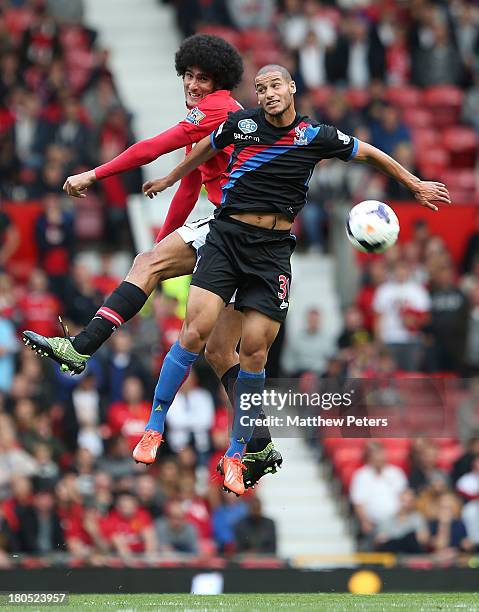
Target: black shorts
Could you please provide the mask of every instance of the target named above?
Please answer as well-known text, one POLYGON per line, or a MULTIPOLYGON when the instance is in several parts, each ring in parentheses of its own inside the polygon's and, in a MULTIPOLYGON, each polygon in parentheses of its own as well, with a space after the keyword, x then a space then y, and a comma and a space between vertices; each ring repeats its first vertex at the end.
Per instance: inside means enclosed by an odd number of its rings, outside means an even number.
POLYGON ((296 244, 296 240, 289 230, 272 230, 258 227, 227 217, 210 221, 210 229, 204 245, 198 251, 198 258, 191 284, 205 289, 221 297, 227 305, 236 289, 235 309, 242 311, 246 308, 254 309, 281 323, 285 320, 289 305, 289 291, 291 279, 291 269, 290 258, 296 244))

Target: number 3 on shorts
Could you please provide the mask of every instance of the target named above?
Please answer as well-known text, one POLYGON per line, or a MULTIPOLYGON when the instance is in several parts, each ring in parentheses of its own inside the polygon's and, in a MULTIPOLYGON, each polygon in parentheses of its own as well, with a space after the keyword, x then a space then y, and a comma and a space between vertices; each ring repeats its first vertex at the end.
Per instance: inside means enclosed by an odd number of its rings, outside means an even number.
POLYGON ((282 274, 278 276, 279 286, 278 298, 281 300, 285 300, 288 295, 289 289, 289 279, 284 275, 282 274))

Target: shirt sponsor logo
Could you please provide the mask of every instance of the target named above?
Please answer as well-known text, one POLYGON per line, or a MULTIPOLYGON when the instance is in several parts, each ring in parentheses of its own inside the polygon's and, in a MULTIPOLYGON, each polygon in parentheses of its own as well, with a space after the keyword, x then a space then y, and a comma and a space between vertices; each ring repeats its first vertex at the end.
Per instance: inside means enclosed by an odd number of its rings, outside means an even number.
POLYGON ((260 138, 257 136, 246 135, 237 133, 234 133, 234 139, 237 140, 245 140, 257 142, 260 142, 260 138))
POLYGON ((238 126, 241 131, 245 134, 249 134, 257 131, 258 127, 256 123, 251 119, 247 118, 249 119, 244 119, 240 121, 239 120, 238 126))
POLYGON ((186 118, 186 122, 187 121, 195 125, 199 125, 200 123, 206 116, 198 107, 194 107, 189 113, 186 118))

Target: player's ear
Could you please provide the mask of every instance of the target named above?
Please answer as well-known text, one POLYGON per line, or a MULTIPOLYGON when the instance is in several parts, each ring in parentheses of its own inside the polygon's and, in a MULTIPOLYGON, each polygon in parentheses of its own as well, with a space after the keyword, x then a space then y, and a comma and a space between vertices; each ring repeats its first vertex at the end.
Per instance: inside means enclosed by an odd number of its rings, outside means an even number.
POLYGON ((291 81, 289 85, 290 93, 295 94, 296 92, 296 85, 295 81, 291 81))

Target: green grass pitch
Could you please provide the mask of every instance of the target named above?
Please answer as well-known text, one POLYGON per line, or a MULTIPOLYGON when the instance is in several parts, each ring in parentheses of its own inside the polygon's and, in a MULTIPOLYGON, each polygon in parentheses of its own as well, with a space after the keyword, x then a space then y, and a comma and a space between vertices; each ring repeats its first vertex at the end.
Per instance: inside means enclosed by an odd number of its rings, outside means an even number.
MULTIPOLYGON (((130 612, 144 610, 170 611, 239 612, 287 611, 292 609, 296 612, 321 610, 339 612, 352 610, 369 612, 382 611, 388 612, 398 610, 411 611, 461 610, 462 612, 479 611, 479 593, 398 593, 371 595, 331 594, 290 594, 231 594, 215 596, 207 596, 164 594, 138 594, 70 595, 69 604, 62 606, 45 606, 41 610, 65 612, 72 610, 122 610, 130 612)), ((32 612, 36 606, 2 606, 2 609, 15 610, 23 609, 32 612)))

